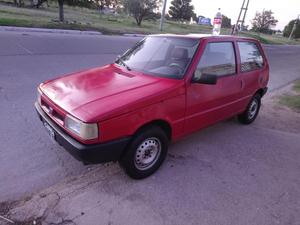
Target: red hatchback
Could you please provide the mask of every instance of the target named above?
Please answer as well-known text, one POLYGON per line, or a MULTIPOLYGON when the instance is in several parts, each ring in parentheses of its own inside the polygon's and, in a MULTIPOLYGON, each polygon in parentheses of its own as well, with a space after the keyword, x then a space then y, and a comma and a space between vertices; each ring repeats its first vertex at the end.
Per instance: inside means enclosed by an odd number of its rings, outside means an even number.
POLYGON ((266 92, 269 75, 269 68, 267 59, 259 42, 253 39, 230 36, 187 35, 152 35, 145 38, 118 58, 112 64, 65 76, 42 83, 38 88, 38 101, 34 104, 39 116, 50 136, 77 158, 87 163, 119 161, 129 176, 137 179, 147 177, 159 168, 166 156, 169 142, 174 141, 190 133, 225 119, 237 115, 239 121, 247 125, 254 121, 260 109, 261 99, 266 92))

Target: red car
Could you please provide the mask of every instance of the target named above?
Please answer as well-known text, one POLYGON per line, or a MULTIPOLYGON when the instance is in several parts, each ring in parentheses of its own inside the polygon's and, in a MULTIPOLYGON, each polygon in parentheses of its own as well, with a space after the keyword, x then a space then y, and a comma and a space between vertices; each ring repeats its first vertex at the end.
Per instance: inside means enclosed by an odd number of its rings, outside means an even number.
POLYGON ((261 105, 261 99, 266 92, 269 75, 269 67, 267 59, 259 42, 253 39, 230 36, 189 35, 151 35, 139 42, 132 48, 128 50, 113 63, 106 66, 72 74, 42 83, 38 88, 38 99, 35 105, 39 117, 50 134, 50 136, 77 158, 86 163, 92 163, 112 161, 118 161, 130 177, 138 179, 146 177, 156 171, 165 159, 170 141, 175 141, 188 134, 223 120, 237 115, 239 121, 244 124, 251 124, 257 116, 261 105))

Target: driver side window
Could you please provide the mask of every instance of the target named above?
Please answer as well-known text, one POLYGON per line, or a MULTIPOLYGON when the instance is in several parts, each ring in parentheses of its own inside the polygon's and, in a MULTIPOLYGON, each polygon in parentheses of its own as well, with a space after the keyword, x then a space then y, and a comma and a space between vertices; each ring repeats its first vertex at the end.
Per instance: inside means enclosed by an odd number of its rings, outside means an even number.
POLYGON ((197 69, 193 78, 197 80, 201 78, 202 74, 206 74, 220 76, 235 74, 236 72, 236 63, 234 50, 233 43, 231 42, 216 42, 212 43, 207 44, 199 62, 197 69))

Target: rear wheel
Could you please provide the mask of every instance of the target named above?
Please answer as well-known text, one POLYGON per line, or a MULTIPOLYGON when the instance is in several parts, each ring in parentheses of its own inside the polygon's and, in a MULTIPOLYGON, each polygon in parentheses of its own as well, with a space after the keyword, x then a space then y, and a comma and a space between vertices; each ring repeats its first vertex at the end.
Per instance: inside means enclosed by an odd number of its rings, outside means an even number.
POLYGON ((127 148, 125 153, 119 161, 121 165, 129 176, 135 179, 141 179, 149 176, 155 172, 160 166, 164 160, 166 156, 168 148, 168 140, 167 136, 163 130, 159 127, 155 126, 151 126, 141 130, 134 138, 127 148))
POLYGON ((261 97, 259 94, 255 94, 253 98, 251 100, 247 107, 247 108, 242 114, 238 115, 238 121, 244 124, 249 124, 253 122, 256 118, 259 112, 261 104, 261 97))

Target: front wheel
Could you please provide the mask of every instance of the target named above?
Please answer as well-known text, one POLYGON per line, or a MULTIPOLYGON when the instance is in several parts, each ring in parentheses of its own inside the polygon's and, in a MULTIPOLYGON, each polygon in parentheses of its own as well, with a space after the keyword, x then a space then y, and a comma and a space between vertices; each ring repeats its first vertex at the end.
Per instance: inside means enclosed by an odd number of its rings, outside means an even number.
POLYGON ((246 109, 242 114, 238 115, 238 121, 244 124, 249 124, 253 122, 256 118, 259 112, 261 104, 261 96, 258 94, 256 94, 251 100, 246 109))
POLYGON ((160 127, 152 126, 145 129, 143 129, 134 137, 132 141, 127 148, 126 152, 119 161, 121 165, 129 176, 135 179, 141 179, 149 176, 155 172, 160 166, 164 160, 166 156, 168 148, 168 144, 169 140, 164 131, 160 127))

